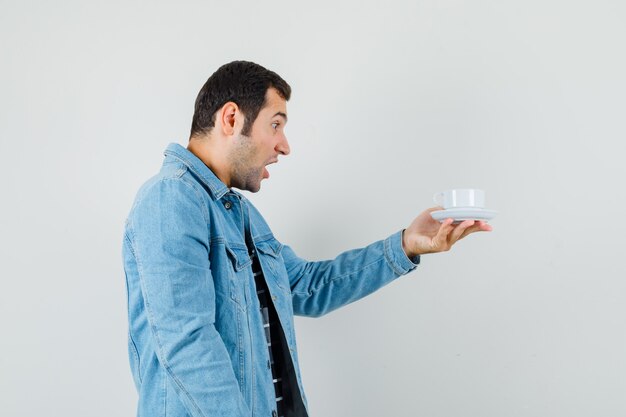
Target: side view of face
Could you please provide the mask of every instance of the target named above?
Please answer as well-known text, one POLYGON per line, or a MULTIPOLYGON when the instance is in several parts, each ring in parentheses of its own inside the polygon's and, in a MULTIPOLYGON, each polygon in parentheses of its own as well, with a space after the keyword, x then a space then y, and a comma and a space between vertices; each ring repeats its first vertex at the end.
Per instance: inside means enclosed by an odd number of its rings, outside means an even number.
POLYGON ((287 120, 286 100, 281 97, 275 89, 269 87, 265 99, 265 105, 260 111, 252 126, 249 136, 238 134, 234 139, 234 143, 227 156, 230 168, 230 186, 255 193, 260 190, 262 180, 271 176, 265 166, 278 162, 278 155, 288 155, 291 151, 284 130, 287 120))

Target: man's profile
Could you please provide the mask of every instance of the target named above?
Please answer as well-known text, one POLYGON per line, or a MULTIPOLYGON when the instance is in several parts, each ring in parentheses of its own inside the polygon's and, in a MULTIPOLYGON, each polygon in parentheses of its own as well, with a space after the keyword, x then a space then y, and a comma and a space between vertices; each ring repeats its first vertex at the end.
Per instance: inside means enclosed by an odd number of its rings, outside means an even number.
POLYGON ((132 375, 139 395, 137 415, 146 417, 221 416, 309 416, 299 368, 293 315, 318 317, 368 295, 417 267, 423 254, 447 251, 456 241, 474 232, 492 230, 486 223, 469 221, 454 225, 451 218, 441 223, 429 216, 434 207, 421 213, 409 226, 363 248, 343 252, 332 260, 308 261, 297 256, 289 246, 279 241, 254 205, 236 189, 259 192, 263 180, 270 177, 266 167, 291 153, 284 129, 288 119, 287 105, 292 87, 278 75, 253 62, 237 61, 221 66, 205 83, 196 100, 188 148, 175 144, 168 145, 161 170, 140 188, 126 221, 123 248, 123 256, 128 296, 129 337, 128 344, 132 375))

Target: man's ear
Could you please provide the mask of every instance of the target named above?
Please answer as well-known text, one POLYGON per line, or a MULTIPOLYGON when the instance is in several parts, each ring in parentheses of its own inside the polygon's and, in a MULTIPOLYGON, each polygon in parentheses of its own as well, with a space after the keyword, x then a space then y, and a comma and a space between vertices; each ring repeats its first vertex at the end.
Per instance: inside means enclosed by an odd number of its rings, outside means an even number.
POLYGON ((218 116, 221 128, 224 135, 228 136, 232 136, 235 131, 236 122, 238 115, 240 112, 238 107, 236 103, 232 102, 227 102, 218 112, 218 116))

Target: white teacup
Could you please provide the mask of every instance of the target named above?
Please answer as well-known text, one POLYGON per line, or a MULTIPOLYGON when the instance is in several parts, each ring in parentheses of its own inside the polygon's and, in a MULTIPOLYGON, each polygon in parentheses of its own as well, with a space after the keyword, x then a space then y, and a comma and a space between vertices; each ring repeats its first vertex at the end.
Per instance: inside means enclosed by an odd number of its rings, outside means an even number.
POLYGON ((485 191, 478 189, 452 189, 437 193, 433 197, 435 203, 441 206, 445 209, 462 208, 485 208, 485 191))

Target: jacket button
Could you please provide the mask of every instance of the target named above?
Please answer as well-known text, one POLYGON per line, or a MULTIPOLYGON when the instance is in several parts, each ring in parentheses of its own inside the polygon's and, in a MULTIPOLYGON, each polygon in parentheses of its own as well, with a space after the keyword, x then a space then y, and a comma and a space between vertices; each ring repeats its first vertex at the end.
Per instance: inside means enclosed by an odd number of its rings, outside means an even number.
POLYGON ((232 205, 233 204, 229 201, 227 201, 224 203, 224 207, 228 210, 231 209, 232 205))

